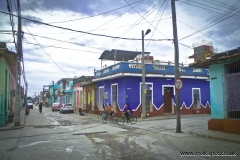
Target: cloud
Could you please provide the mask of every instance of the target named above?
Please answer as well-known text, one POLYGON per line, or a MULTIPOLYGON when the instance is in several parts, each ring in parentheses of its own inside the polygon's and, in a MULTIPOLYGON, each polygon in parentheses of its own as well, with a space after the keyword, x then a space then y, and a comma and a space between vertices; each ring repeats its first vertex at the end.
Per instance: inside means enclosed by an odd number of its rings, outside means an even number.
POLYGON ((23 19, 22 22, 26 25, 32 24, 34 22, 29 21, 29 20, 40 21, 38 22, 43 22, 41 18, 35 16, 27 15, 22 15, 23 18, 30 19, 28 20, 27 20, 23 19))
MULTIPOLYGON (((50 0, 52 1, 46 0, 37 0, 39 1, 31 0, 26 0, 22 2, 22 10, 25 11, 29 10, 33 11, 37 11, 37 9, 44 10, 48 10, 52 11, 54 10, 63 11, 67 11, 76 12, 85 15, 93 15, 112 10, 116 8, 119 8, 127 5, 124 1, 120 1, 102 0, 73 0, 69 1, 61 0, 62 1, 56 0, 50 0)), ((120 9, 110 13, 114 15, 124 12, 121 10, 125 10, 130 8, 129 6, 122 9, 120 9)), ((138 0, 128 0, 127 2, 131 4, 132 3, 136 3, 132 5, 134 6, 137 4, 138 0)), ((142 1, 144 6, 149 3, 142 1)))

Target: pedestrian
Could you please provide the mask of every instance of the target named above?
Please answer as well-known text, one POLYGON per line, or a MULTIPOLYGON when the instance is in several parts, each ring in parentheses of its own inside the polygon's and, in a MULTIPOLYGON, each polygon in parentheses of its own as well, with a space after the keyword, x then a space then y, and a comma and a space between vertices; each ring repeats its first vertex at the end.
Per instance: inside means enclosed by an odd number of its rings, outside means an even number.
POLYGON ((42 113, 42 109, 43 105, 42 102, 40 102, 39 107, 39 112, 42 113))

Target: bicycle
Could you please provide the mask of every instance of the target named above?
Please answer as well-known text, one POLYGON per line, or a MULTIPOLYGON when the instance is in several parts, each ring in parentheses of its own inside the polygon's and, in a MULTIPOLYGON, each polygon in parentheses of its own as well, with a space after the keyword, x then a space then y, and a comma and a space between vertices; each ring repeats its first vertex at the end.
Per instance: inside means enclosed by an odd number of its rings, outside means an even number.
POLYGON ((110 117, 109 118, 108 113, 103 113, 102 116, 102 122, 105 123, 109 120, 110 122, 113 121, 111 122, 116 123, 116 121, 113 116, 114 115, 110 115, 110 117))
POLYGON ((122 114, 122 117, 118 117, 116 121, 118 125, 122 125, 127 121, 127 122, 128 124, 128 121, 132 124, 135 124, 137 121, 137 117, 133 115, 130 114, 128 118, 128 120, 127 120, 127 116, 126 118, 125 114, 122 114))

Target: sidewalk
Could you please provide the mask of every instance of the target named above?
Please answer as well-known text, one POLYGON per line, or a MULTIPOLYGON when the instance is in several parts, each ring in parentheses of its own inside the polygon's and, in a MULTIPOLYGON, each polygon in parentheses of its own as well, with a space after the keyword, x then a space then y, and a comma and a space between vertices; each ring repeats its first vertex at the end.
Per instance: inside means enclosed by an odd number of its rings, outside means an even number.
POLYGON ((25 110, 21 108, 20 111, 20 125, 18 126, 14 126, 14 122, 7 123, 6 126, 2 127, 0 127, 0 131, 12 130, 16 129, 20 129, 24 127, 25 119, 25 110))
MULTIPOLYGON (((219 131, 208 130, 207 127, 207 123, 205 127, 199 127, 189 131, 189 135, 190 134, 197 136, 209 138, 221 140, 233 142, 240 143, 240 135, 236 134, 232 134, 219 131)), ((138 122, 149 121, 163 120, 172 119, 176 119, 176 115, 166 115, 162 116, 148 117, 145 119, 138 118, 137 120, 138 122)), ((209 116, 209 114, 201 114, 197 115, 195 114, 192 114, 188 115, 181 115, 181 118, 198 117, 202 117, 209 116)), ((99 120, 101 116, 96 114, 87 113, 86 115, 80 117, 86 117, 84 118, 88 117, 92 119, 96 119, 99 120)), ((78 114, 78 112, 74 112, 77 114, 78 114)))

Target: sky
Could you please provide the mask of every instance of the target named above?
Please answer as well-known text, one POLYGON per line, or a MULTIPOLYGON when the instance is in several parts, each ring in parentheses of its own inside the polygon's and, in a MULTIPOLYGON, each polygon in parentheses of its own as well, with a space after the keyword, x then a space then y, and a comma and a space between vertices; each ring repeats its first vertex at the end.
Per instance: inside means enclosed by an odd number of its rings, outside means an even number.
MULTIPOLYGON (((43 89, 43 85, 49 85, 54 81, 55 83, 62 78, 70 78, 79 77, 83 75, 94 76, 94 69, 98 70, 101 69, 101 61, 99 58, 103 51, 115 49, 134 51, 142 51, 142 44, 141 40, 128 40, 112 38, 96 35, 103 35, 134 39, 141 39, 142 30, 151 29, 151 32, 145 36, 144 46, 146 52, 150 52, 150 56, 154 56, 154 60, 166 61, 170 61, 174 62, 174 46, 172 42, 166 39, 173 39, 171 0, 67 0, 20 0, 22 21, 23 41, 23 61, 28 89, 28 95, 32 96, 39 93, 43 89), (36 23, 28 19, 40 22, 36 23), (150 41, 150 39, 159 41, 150 41)), ((240 47, 240 0, 179 0, 175 2, 176 8, 177 27, 179 47, 179 62, 186 64, 192 63, 192 60, 187 57, 193 55, 192 45, 203 41, 211 42, 217 53, 233 49, 240 47)), ((12 30, 17 31, 18 20, 14 16, 12 26, 8 12, 6 0, 0 0, 0 42, 6 42, 9 50, 16 52, 12 30)), ((8 0, 13 15, 17 15, 16 8, 16 0, 8 0)), ((103 65, 113 65, 114 61, 103 61, 103 65)), ((17 38, 15 34, 15 42, 17 42, 17 38)))

